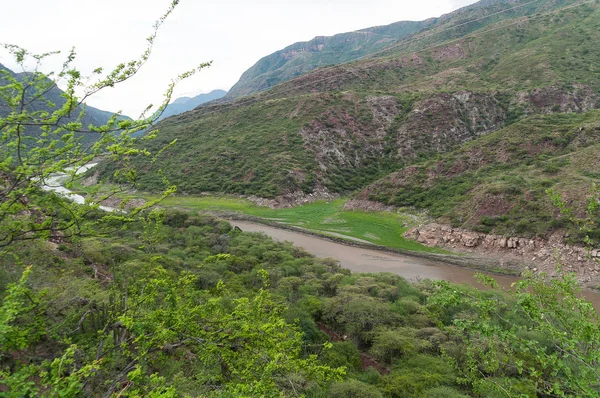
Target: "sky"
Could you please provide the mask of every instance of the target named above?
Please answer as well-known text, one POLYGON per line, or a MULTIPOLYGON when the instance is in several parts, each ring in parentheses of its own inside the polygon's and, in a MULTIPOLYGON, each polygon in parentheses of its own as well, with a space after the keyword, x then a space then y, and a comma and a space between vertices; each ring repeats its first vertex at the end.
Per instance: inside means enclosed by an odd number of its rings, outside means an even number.
MULTIPOLYGON (((476 0, 278 0, 180 0, 179 4, 160 30, 150 59, 136 76, 115 88, 102 91, 88 100, 88 104, 104 110, 118 111, 135 118, 150 104, 159 104, 170 81, 181 73, 193 68, 206 61, 213 61, 212 66, 178 85, 172 97, 191 96, 217 89, 228 89, 237 82, 242 73, 263 57, 298 41, 307 41, 316 36, 326 36, 406 20, 420 20, 436 17, 472 3, 476 0)), ((107 70, 121 63, 138 58, 145 48, 145 38, 151 34, 154 21, 167 10, 170 0, 21 0, 8 2, 2 6, 3 19, 0 25, 0 43, 16 44, 35 54, 58 50, 64 52, 47 61, 42 70, 46 72, 59 68, 70 48, 75 47, 77 54, 75 64, 85 75, 100 66, 107 70)), ((6 52, 0 51, 0 63, 18 72, 18 67, 6 52)))

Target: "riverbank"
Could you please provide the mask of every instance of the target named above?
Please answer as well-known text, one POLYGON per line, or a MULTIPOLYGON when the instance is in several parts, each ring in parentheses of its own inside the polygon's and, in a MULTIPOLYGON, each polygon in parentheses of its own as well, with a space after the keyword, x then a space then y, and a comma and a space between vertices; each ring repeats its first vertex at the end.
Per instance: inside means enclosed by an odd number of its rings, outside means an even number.
MULTIPOLYGON (((243 198, 207 195, 200 197, 175 196, 167 198, 161 205, 170 208, 189 209, 213 214, 231 219, 248 220, 272 226, 310 234, 357 247, 372 248, 379 250, 441 261, 463 267, 481 270, 499 275, 520 275, 525 269, 537 273, 542 272, 552 276, 556 274, 556 264, 561 263, 567 271, 574 273, 583 286, 595 289, 600 285, 600 262, 594 260, 588 261, 583 248, 568 247, 553 241, 546 244, 539 242, 530 250, 522 251, 529 246, 521 243, 532 239, 514 237, 505 239, 506 247, 492 250, 483 244, 474 246, 470 239, 462 239, 477 235, 480 242, 486 243, 488 239, 475 232, 441 226, 439 230, 451 229, 455 233, 451 236, 444 232, 441 236, 425 233, 428 226, 435 225, 422 214, 404 213, 397 209, 376 207, 367 209, 362 202, 357 204, 350 200, 338 199, 327 202, 319 201, 295 207, 276 209, 259 206, 243 198), (424 232, 416 235, 415 230, 424 232)), ((499 238, 496 243, 500 244, 504 240, 499 238)))
MULTIPOLYGON (((408 253, 402 253, 384 248, 378 248, 371 245, 364 245, 334 238, 321 236, 307 231, 258 220, 251 221, 244 216, 245 220, 231 219, 231 224, 246 232, 261 232, 276 240, 283 241, 288 241, 314 255, 323 258, 332 258, 338 261, 342 267, 358 273, 375 273, 384 272, 397 274, 409 280, 416 281, 426 279, 443 280, 459 284, 466 284, 480 289, 487 288, 474 277, 478 271, 493 277, 496 282, 508 290, 519 278, 514 275, 499 275, 492 270, 488 271, 458 263, 449 263, 449 255, 435 255, 408 253)), ((600 312, 600 292, 589 289, 583 289, 582 294, 600 312)))
MULTIPOLYGON (((397 212, 380 211, 350 210, 345 208, 347 199, 337 199, 329 201, 318 201, 295 207, 283 208, 271 208, 257 205, 244 198, 229 196, 220 196, 207 195, 198 197, 184 196, 169 196, 160 203, 162 207, 204 212, 231 217, 242 217, 247 216, 284 226, 293 226, 322 235, 371 244, 392 249, 429 253, 450 253, 443 249, 430 247, 404 237, 405 232, 426 220, 419 215, 397 212)), ((133 197, 151 200, 156 197, 141 193, 136 193, 133 197)))
MULTIPOLYGON (((432 233, 427 226, 435 225, 423 214, 406 212, 383 206, 373 206, 373 202, 340 199, 318 200, 293 207, 261 206, 249 198, 224 195, 220 196, 207 194, 199 196, 171 196, 162 201, 162 207, 203 212, 234 220, 247 220, 315 236, 349 245, 439 261, 462 267, 480 270, 500 275, 519 275, 526 269, 536 272, 543 272, 551 276, 555 274, 557 250, 568 255, 559 258, 567 271, 575 272, 579 281, 586 287, 595 288, 599 285, 600 263, 587 261, 585 255, 571 247, 560 250, 562 246, 555 242, 533 245, 533 250, 527 245, 531 239, 514 238, 493 240, 499 244, 505 240, 506 246, 499 248, 486 246, 487 238, 473 232, 441 226, 432 233), (478 236, 478 244, 474 244, 469 237, 478 236), (452 229, 453 235, 445 232, 448 228, 452 229)), ((136 200, 153 200, 153 195, 136 192, 129 195, 136 200)), ((118 207, 117 203, 102 203, 109 206, 118 207)))
MULTIPOLYGON (((472 285, 474 271, 481 271, 495 275, 495 279, 508 277, 511 284, 526 269, 531 269, 520 258, 464 253, 459 254, 428 246, 403 237, 406 232, 415 228, 422 220, 418 215, 393 212, 388 209, 360 210, 362 205, 355 203, 351 206, 343 199, 315 202, 301 206, 282 209, 275 209, 258 206, 242 198, 205 196, 200 197, 170 196, 161 203, 163 207, 198 211, 211 214, 233 221, 243 221, 276 229, 280 231, 287 231, 340 245, 346 248, 335 253, 325 253, 327 257, 346 256, 348 248, 373 251, 371 259, 377 259, 386 254, 406 257, 413 258, 407 263, 413 263, 417 260, 428 266, 451 267, 452 271, 434 279, 442 279, 452 281, 467 270, 472 285), (377 244, 368 240, 377 240, 392 244, 377 244)), ((358 272, 390 272, 387 266, 382 269, 372 268, 372 262, 369 266, 359 267, 358 272)), ((151 199, 146 195, 135 193, 128 195, 135 200, 151 199)), ((414 276, 418 278, 431 277, 430 273, 423 274, 423 267, 414 276)), ((600 298, 594 298, 596 308, 600 308, 600 298)), ((464 277, 457 283, 468 283, 464 277)), ((589 291, 586 295, 595 295, 589 291)))
POLYGON ((315 237, 320 239, 339 244, 356 248, 394 254, 432 261, 439 263, 449 264, 460 267, 483 271, 497 275, 509 275, 516 276, 520 275, 525 268, 525 266, 516 261, 505 261, 492 258, 484 258, 479 256, 450 254, 450 252, 436 252, 414 251, 355 241, 346 238, 328 235, 292 225, 288 225, 254 216, 238 213, 216 212, 210 212, 214 215, 230 221, 234 221, 233 225, 236 225, 235 221, 245 221, 264 225, 270 227, 315 237))

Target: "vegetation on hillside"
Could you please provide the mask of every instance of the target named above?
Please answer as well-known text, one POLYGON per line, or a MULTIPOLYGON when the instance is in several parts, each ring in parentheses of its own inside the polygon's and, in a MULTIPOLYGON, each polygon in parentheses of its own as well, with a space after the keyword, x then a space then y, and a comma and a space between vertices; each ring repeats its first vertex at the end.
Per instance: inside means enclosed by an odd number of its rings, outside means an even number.
POLYGON ((490 232, 541 236, 559 225, 552 218, 552 211, 544 191, 552 187, 573 191, 575 201, 584 196, 593 177, 592 163, 573 182, 570 171, 560 172, 570 155, 593 157, 596 149, 589 137, 584 145, 572 136, 580 128, 588 134, 600 103, 598 71, 594 69, 600 55, 595 44, 599 39, 600 10, 594 2, 540 1, 503 13, 495 2, 485 2, 470 10, 477 14, 462 13, 449 16, 429 30, 425 30, 371 58, 317 70, 263 92, 226 104, 209 106, 161 123, 162 139, 146 147, 153 150, 173 140, 178 139, 153 165, 142 159, 136 165, 146 172, 137 179, 139 189, 155 190, 161 180, 157 176, 159 169, 186 194, 220 192, 271 197, 291 192, 327 190, 346 194, 359 191, 389 174, 401 170, 425 170, 440 159, 471 155, 471 148, 488 147, 484 170, 463 170, 450 178, 438 178, 433 186, 415 186, 420 180, 413 176, 401 192, 380 188, 370 197, 390 203, 415 206, 429 211, 441 220, 490 232), (477 201, 489 194, 498 196, 518 185, 519 192, 508 193, 524 203, 526 216, 485 211, 474 214, 477 201), (555 142, 539 153, 527 151, 525 138, 518 131, 531 129, 542 142, 549 135, 555 142), (505 149, 515 144, 521 153, 504 162, 505 149), (480 18, 491 10, 499 11, 492 18, 480 18), (549 151, 550 146, 559 151, 559 158, 549 151))
POLYGON ((575 207, 576 213, 581 213, 591 186, 600 178, 597 171, 600 167, 600 112, 595 110, 580 114, 576 113, 532 116, 510 126, 465 145, 460 149, 416 165, 406 167, 367 187, 359 196, 398 206, 408 206, 428 209, 431 216, 444 220, 452 225, 465 227, 488 233, 492 232, 512 236, 542 235, 558 227, 570 227, 566 219, 562 220, 547 191, 551 189, 563 195, 569 205, 575 207))
POLYGON ((0 308, 1 395, 9 396, 39 395, 42 391, 53 396, 222 396, 392 397, 502 397, 518 394, 525 396, 597 396, 600 387, 596 373, 600 340, 594 308, 574 296, 575 282, 567 276, 548 285, 530 275, 514 294, 424 281, 413 284, 394 274, 354 274, 339 267, 334 260, 315 258, 288 243, 276 243, 264 235, 233 230, 229 224, 208 217, 173 211, 153 214, 152 224, 131 224, 108 235, 65 241, 57 244, 25 242, 12 247, 22 260, 17 261, 7 252, 2 253, 0 308))

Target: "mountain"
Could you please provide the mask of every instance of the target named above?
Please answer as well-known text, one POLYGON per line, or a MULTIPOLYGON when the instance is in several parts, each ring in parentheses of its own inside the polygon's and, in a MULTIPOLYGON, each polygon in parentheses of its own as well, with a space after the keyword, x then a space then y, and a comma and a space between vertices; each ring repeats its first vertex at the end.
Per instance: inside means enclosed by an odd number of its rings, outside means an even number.
MULTIPOLYGON (((65 104, 64 92, 54 85, 48 79, 47 84, 49 89, 39 98, 35 98, 35 96, 31 96, 27 105, 27 110, 32 111, 46 110, 50 112, 54 109, 58 109, 65 104), (54 104, 54 107, 49 107, 48 102, 54 104)), ((101 110, 85 104, 85 113, 81 121, 85 129, 90 125, 99 126, 106 124, 114 114, 113 112, 101 110)), ((3 74, 7 74, 19 81, 24 82, 33 76, 27 72, 16 73, 0 63, 0 87, 4 86, 9 83, 3 74)), ((5 101, 0 101, 0 117, 6 116, 11 110, 7 106, 5 101)), ((83 108, 80 105, 73 113, 74 116, 79 115, 83 108)), ((66 118, 62 121, 65 123, 75 120, 75 117, 71 118, 66 118)), ((34 129, 29 129, 29 134, 37 134, 40 132, 34 129)), ((83 140, 93 140, 92 136, 86 134, 83 140)), ((128 116, 119 115, 119 119, 131 120, 128 116)))
MULTIPOLYGON (((489 231, 519 230, 519 207, 500 207, 497 213, 472 212, 484 198, 501 197, 512 204, 540 198, 546 189, 573 187, 573 199, 585 196, 585 186, 599 176, 589 167, 572 168, 563 162, 583 151, 600 157, 600 149, 595 144, 595 122, 600 101, 600 48, 600 6, 596 3, 542 0, 538 1, 485 1, 439 18, 428 28, 417 32, 367 58, 354 62, 320 68, 261 92, 226 103, 211 104, 161 122, 158 140, 148 143, 148 149, 157 150, 177 138, 177 143, 165 151, 156 163, 139 161, 141 189, 151 190, 160 186, 159 168, 182 192, 194 194, 207 191, 257 195, 270 197, 302 191, 306 193, 322 190, 350 194, 357 191, 360 196, 398 205, 424 208, 436 217, 457 225, 486 227, 485 223, 495 223, 489 231), (503 172, 516 175, 505 190, 493 182, 499 178, 511 178, 503 172), (468 148, 487 148, 485 156, 468 148), (416 174, 405 182, 399 177, 407 173, 416 174), (544 174, 543 169, 555 170, 555 174, 544 174)), ((525 232, 538 234, 550 228, 549 207, 541 209, 526 208, 534 225, 525 232)))
POLYGON ((194 97, 182 97, 178 98, 166 107, 159 120, 161 120, 171 116, 183 113, 191 110, 202 104, 224 97, 227 93, 227 91, 221 90, 214 90, 210 92, 205 94, 201 94, 194 97))
MULTIPOLYGON (((432 18, 422 21, 401 21, 389 25, 373 27, 351 32, 343 33, 332 36, 318 36, 309 41, 295 43, 263 58, 242 74, 241 78, 230 90, 226 97, 231 99, 266 90, 278 84, 300 76, 317 68, 344 63, 378 53, 387 47, 400 45, 416 33, 425 30, 431 32, 442 31, 453 28, 453 31, 448 33, 448 37, 458 37, 500 20, 533 14, 551 8, 553 4, 542 4, 538 1, 494 0, 484 0, 438 18, 432 18)), ((574 1, 559 1, 550 3, 571 3, 574 1)))
POLYGON ((421 30, 434 22, 434 19, 420 22, 404 21, 385 26, 376 27, 330 36, 318 36, 309 41, 296 43, 261 59, 243 74, 239 80, 229 91, 227 98, 233 98, 242 96, 267 89, 277 84, 291 79, 320 67, 347 62, 359 58, 388 46, 396 40, 421 30))

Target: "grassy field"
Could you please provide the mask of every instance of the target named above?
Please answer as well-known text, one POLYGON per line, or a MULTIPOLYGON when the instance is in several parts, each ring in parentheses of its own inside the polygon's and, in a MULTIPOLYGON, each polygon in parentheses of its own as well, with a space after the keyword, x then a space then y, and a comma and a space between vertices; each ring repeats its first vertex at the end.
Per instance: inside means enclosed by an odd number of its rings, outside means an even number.
MULTIPOLYGON (((283 224, 300 227, 321 234, 356 241, 361 241, 391 248, 423 252, 442 253, 448 253, 439 249, 428 247, 404 238, 404 233, 419 222, 419 217, 412 214, 384 212, 349 211, 343 210, 346 199, 339 199, 327 202, 321 201, 291 208, 275 209, 256 205, 248 200, 237 197, 224 195, 188 196, 171 195, 161 202, 161 206, 168 208, 176 208, 207 212, 234 212, 257 217, 283 224)), ((84 196, 92 193, 93 188, 84 186, 78 181, 70 188, 75 192, 84 196)), ((136 193, 135 197, 151 200, 157 198, 153 194, 136 193)), ((100 190, 112 187, 105 184, 100 190)), ((119 197, 124 198, 126 195, 120 193, 119 197)))
POLYGON ((340 199, 328 202, 322 201, 292 208, 280 209, 273 209, 258 206, 247 200, 228 196, 206 196, 200 197, 172 196, 164 200, 161 205, 170 208, 190 209, 200 211, 214 211, 237 212, 307 229, 311 231, 327 235, 345 238, 351 240, 359 240, 392 248, 426 252, 443 252, 438 249, 427 247, 416 242, 402 238, 405 231, 416 223, 415 216, 385 212, 343 211, 345 199, 340 199))

